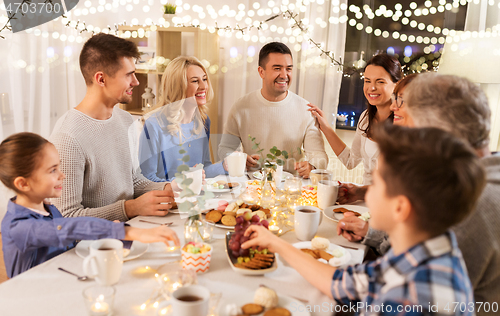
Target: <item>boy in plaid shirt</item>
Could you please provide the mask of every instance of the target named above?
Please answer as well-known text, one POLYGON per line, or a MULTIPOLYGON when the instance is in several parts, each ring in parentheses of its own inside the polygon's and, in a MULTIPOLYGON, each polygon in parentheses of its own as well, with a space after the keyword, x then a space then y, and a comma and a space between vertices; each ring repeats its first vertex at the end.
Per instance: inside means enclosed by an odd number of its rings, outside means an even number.
POLYGON ((241 246, 244 248, 259 246, 278 253, 308 281, 337 302, 355 307, 348 309, 359 315, 475 315, 476 307, 473 298, 473 290, 459 249, 453 233, 448 228, 464 219, 472 209, 484 186, 485 176, 478 159, 469 146, 446 132, 434 128, 412 129, 388 125, 377 130, 375 139, 380 149, 379 167, 374 173, 374 180, 366 195, 366 201, 371 213, 370 225, 389 234, 392 248, 385 256, 376 261, 340 269, 321 263, 259 226, 251 225, 244 234, 252 238, 241 246))

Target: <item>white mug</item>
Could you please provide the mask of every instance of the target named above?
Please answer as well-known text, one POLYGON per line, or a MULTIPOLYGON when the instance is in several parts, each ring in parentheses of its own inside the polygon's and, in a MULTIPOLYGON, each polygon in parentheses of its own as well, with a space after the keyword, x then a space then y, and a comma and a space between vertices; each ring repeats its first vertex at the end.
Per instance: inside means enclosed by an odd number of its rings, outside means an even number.
POLYGON ((234 152, 229 155, 226 158, 229 176, 232 177, 237 177, 244 176, 245 172, 246 162, 247 158, 247 154, 246 153, 238 152, 234 152))
POLYGON ((296 206, 294 214, 294 227, 296 235, 299 240, 306 241, 310 241, 315 235, 322 220, 323 215, 322 211, 318 208, 313 206, 296 206))
POLYGON ((115 284, 119 281, 122 269, 123 261, 123 244, 120 240, 114 239, 101 239, 95 241, 90 244, 89 249, 90 254, 83 260, 83 267, 84 271, 87 276, 95 278, 97 283, 104 285, 111 285, 115 284))
POLYGON ((324 210, 327 207, 335 205, 338 196, 338 192, 339 186, 337 181, 325 181, 323 180, 318 183, 317 201, 319 208, 324 210))
POLYGON ((190 285, 188 286, 184 286, 179 288, 172 294, 171 299, 166 303, 172 305, 173 316, 200 315, 200 316, 208 314, 209 304, 211 294, 208 289, 200 285, 190 285))

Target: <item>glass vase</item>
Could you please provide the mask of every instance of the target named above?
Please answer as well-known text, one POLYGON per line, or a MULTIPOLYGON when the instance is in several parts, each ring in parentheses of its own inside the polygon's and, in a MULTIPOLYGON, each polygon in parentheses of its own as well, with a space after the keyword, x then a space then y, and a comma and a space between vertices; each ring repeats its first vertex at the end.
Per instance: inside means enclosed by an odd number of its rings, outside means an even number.
POLYGON ((261 206, 264 208, 269 209, 273 207, 274 207, 274 191, 272 186, 273 180, 273 173, 274 169, 271 167, 266 167, 264 168, 263 169, 263 176, 261 194, 261 206))
POLYGON ((203 235, 204 233, 204 224, 201 219, 199 214, 195 214, 197 215, 190 216, 186 221, 184 227, 184 234, 185 244, 190 243, 188 242, 203 243, 204 241, 203 235))

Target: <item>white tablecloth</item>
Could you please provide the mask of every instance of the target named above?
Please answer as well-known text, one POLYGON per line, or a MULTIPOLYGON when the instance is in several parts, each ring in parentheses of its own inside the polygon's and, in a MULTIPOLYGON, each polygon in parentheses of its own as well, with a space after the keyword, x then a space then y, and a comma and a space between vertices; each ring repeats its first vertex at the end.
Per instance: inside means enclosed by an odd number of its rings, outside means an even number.
MULTIPOLYGON (((58 270, 60 266, 83 276, 82 260, 73 249, 9 280, 0 285, 0 315, 86 315, 82 294, 83 289, 94 284, 95 281, 80 282, 74 277, 58 270)), ((198 283, 207 287, 210 291, 222 293, 221 305, 242 293, 251 293, 263 284, 275 290, 281 295, 287 295, 302 298, 309 301, 303 308, 317 309, 311 315, 333 315, 325 306, 331 306, 332 301, 302 278, 296 271, 279 261, 277 270, 263 276, 244 276, 233 271, 227 260, 223 239, 218 239, 212 242, 213 252, 210 269, 207 273, 198 275, 198 283)), ((170 261, 180 260, 180 256, 172 257, 167 254, 165 245, 157 243, 151 245, 146 253, 137 259, 124 262, 121 278, 116 288, 114 315, 155 315, 155 311, 152 307, 141 311, 140 306, 147 301, 158 285, 151 271, 170 261)), ((351 243, 336 234, 336 223, 325 217, 316 235, 330 239, 335 244, 359 248, 360 250, 349 250, 353 256, 352 262, 361 262, 365 251, 365 245, 351 243)), ((136 217, 128 222, 133 226, 143 228, 154 227, 154 224, 143 223, 138 219, 160 222, 174 222, 171 228, 176 231, 182 242, 185 219, 181 219, 178 214, 170 214, 165 217, 136 217)), ((280 237, 291 243, 299 242, 292 230, 280 237)), ((238 193, 230 194, 226 193, 217 197, 229 200, 234 199, 238 193)), ((221 228, 215 228, 214 233, 222 237, 227 231, 221 228)), ((245 179, 233 179, 244 183, 245 179)), ((252 297, 248 297, 248 302, 252 302, 252 297)))

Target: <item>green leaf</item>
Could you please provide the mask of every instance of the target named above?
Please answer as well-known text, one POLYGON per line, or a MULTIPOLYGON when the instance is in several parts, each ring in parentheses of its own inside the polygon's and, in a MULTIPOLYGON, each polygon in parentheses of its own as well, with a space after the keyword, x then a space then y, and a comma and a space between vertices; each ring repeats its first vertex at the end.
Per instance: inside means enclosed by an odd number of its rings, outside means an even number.
POLYGON ((214 193, 209 191, 205 191, 205 193, 203 197, 206 199, 211 199, 215 197, 214 193))
POLYGON ((194 192, 188 188, 186 188, 182 191, 181 192, 179 197, 182 198, 187 197, 194 196, 194 192))
POLYGON ((288 152, 286 151, 282 151, 282 154, 285 159, 288 159, 288 152))
POLYGON ((258 149, 258 145, 256 144, 255 143, 252 147, 252 150, 254 150, 258 149))
POLYGON ((281 156, 282 152, 278 149, 278 151, 277 149, 275 155, 277 156, 281 156))
POLYGON ((180 149, 179 152, 179 154, 183 155, 183 154, 187 153, 187 151, 183 149, 180 149))
POLYGON ((177 170, 180 174, 181 173, 184 171, 189 171, 189 166, 185 164, 181 164, 183 165, 179 165, 177 168, 177 170))
POLYGON ((277 159, 277 163, 279 166, 283 166, 284 165, 284 161, 281 159, 277 159))
POLYGON ((181 160, 184 162, 188 162, 190 160, 190 156, 188 155, 184 155, 186 156, 183 156, 181 160))
POLYGON ((272 148, 269 150, 271 154, 276 155, 276 149, 272 148))
POLYGON ((267 158, 271 159, 272 160, 276 159, 274 158, 276 157, 270 154, 267 154, 267 158))
POLYGON ((188 186, 193 183, 193 179, 191 178, 186 178, 186 179, 182 181, 182 185, 188 186))

